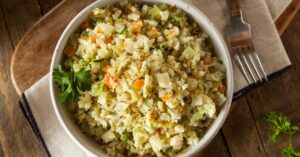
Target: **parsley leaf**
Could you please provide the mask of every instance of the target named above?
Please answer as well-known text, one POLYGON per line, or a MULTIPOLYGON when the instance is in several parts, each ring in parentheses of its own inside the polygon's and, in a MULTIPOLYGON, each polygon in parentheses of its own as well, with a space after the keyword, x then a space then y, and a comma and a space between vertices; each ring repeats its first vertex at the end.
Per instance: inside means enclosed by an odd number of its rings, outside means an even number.
POLYGON ((127 31, 126 27, 125 29, 120 32, 121 35, 122 33, 122 35, 126 33, 127 31))
POLYGON ((70 71, 63 70, 61 65, 58 65, 58 68, 54 69, 53 73, 53 77, 54 81, 57 85, 59 87, 60 91, 59 97, 62 104, 68 104, 72 103, 76 101, 80 95, 81 92, 90 89, 92 84, 92 80, 91 71, 83 69, 81 69, 76 73, 75 73, 72 68, 70 71))
POLYGON ((289 146, 283 149, 281 153, 282 157, 300 157, 300 151, 296 151, 292 146, 291 143, 289 146))
POLYGON ((285 116, 281 114, 275 112, 271 112, 267 114, 264 117, 266 121, 272 124, 272 130, 270 134, 269 133, 269 138, 272 142, 276 142, 277 138, 280 134, 288 135, 289 145, 282 150, 281 155, 283 157, 300 157, 300 151, 295 150, 293 147, 292 142, 292 138, 293 134, 299 131, 300 131, 300 127, 297 125, 291 123, 289 119, 285 116))
POLYGON ((53 78, 55 82, 58 86, 59 87, 61 92, 60 92, 59 96, 61 103, 66 104, 64 103, 70 102, 74 102, 76 98, 77 93, 76 92, 74 89, 72 81, 72 76, 71 72, 64 71, 61 66, 60 64, 57 69, 54 69, 53 76, 53 78))
POLYGON ((101 62, 105 60, 103 59, 95 59, 97 60, 93 60, 93 62, 101 62))
POLYGON ((81 69, 76 73, 75 74, 75 83, 78 89, 81 91, 89 90, 91 88, 92 82, 92 78, 91 71, 89 70, 86 71, 85 69, 81 69))
POLYGON ((171 15, 172 18, 177 22, 179 22, 181 20, 179 16, 175 15, 171 15))
POLYGON ((272 132, 269 135, 269 139, 273 142, 275 142, 277 138, 281 133, 286 134, 286 135, 291 134, 299 130, 299 128, 298 126, 293 124, 289 121, 287 117, 286 117, 281 114, 279 114, 275 112, 271 112, 265 115, 265 120, 271 123, 273 126, 272 132))

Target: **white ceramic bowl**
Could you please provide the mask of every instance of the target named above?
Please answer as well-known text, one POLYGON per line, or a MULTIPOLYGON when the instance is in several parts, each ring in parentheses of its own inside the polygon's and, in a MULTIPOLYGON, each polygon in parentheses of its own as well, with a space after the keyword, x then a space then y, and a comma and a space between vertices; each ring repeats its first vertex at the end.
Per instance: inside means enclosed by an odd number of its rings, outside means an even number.
MULTIPOLYGON (((214 50, 217 55, 223 62, 226 67, 226 94, 227 100, 221 110, 217 118, 213 123, 204 136, 199 142, 198 144, 188 149, 188 151, 182 156, 190 156, 200 151, 205 148, 218 132, 225 120, 229 111, 231 105, 231 101, 233 92, 233 77, 232 66, 230 56, 226 45, 222 37, 216 28, 202 12, 192 5, 180 0, 138 0, 138 3, 162 3, 171 4, 183 10, 190 15, 209 36, 213 45, 214 50)), ((64 106, 59 103, 58 89, 54 83, 52 75, 53 69, 57 67, 59 63, 61 63, 63 54, 63 50, 69 37, 74 31, 88 16, 94 8, 99 7, 104 7, 118 2, 122 0, 98 0, 87 7, 83 10, 72 20, 64 31, 59 40, 56 47, 52 60, 50 71, 50 92, 53 105, 57 116, 61 124, 65 130, 75 143, 85 151, 91 155, 98 156, 107 156, 99 148, 97 144, 86 136, 87 135, 82 134, 80 130, 73 120, 71 114, 66 110, 64 106)))

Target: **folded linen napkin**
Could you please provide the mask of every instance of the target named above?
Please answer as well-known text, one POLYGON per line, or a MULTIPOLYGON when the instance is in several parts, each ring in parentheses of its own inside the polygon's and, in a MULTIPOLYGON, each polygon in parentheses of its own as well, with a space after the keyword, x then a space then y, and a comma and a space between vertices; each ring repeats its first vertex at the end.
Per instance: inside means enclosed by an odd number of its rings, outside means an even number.
POLYGON ((288 6, 293 0, 266 0, 266 2, 272 17, 274 20, 274 21, 278 19, 278 18, 288 6))
MULTIPOLYGON (((45 147, 49 155, 57 157, 62 156, 77 156, 82 157, 89 156, 74 143, 61 126, 56 116, 50 100, 49 87, 49 73, 23 93, 20 103, 21 108, 22 108, 34 131, 45 147)), ((289 59, 284 49, 279 36, 274 25, 274 23, 265 0, 258 0, 254 1, 250 0, 241 0, 241 6, 246 21, 251 24, 252 28, 254 45, 258 54, 260 57, 267 73, 269 75, 273 74, 287 67, 291 64, 289 59)), ((187 0, 200 9, 216 26, 224 36, 224 31, 229 19, 226 3, 224 0, 187 0)), ((249 86, 234 62, 233 64, 235 83, 235 95, 241 94, 243 90, 249 86)))

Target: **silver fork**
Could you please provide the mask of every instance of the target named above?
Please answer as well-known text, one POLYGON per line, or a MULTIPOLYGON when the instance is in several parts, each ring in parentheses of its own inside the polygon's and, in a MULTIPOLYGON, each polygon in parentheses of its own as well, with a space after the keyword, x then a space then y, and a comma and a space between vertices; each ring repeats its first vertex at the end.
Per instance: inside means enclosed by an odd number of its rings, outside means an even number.
POLYGON ((228 28, 227 29, 226 37, 233 57, 237 63, 244 76, 249 84, 256 83, 258 79, 261 83, 263 80, 268 81, 268 79, 259 57, 255 51, 254 48, 252 40, 251 28, 249 24, 245 23, 243 19, 241 9, 240 9, 238 0, 227 0, 227 4, 228 4, 231 17, 231 22, 228 28))

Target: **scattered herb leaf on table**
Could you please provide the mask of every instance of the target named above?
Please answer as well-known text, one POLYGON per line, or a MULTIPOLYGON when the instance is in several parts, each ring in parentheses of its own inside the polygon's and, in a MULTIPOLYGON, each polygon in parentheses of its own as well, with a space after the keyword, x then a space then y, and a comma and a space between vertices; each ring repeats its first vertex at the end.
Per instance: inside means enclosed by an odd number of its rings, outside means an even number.
POLYGON ((300 132, 300 128, 298 125, 291 123, 291 121, 285 116, 281 114, 275 112, 271 112, 265 115, 265 120, 270 123, 272 124, 272 130, 269 136, 270 141, 275 142, 280 134, 284 134, 284 135, 288 136, 289 144, 288 146, 283 149, 281 153, 282 157, 300 157, 300 150, 295 150, 295 149, 292 144, 292 137, 294 133, 299 132, 300 132))

